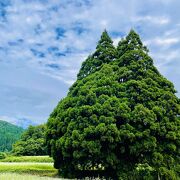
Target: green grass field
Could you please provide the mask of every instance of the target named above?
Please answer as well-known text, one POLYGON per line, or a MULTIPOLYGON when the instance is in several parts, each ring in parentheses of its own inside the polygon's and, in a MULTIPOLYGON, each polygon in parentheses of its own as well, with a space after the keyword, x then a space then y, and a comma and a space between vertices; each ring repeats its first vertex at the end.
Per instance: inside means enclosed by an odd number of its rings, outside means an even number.
POLYGON ((15 173, 21 174, 22 173, 33 174, 41 176, 47 176, 52 177, 57 175, 57 170, 53 167, 53 163, 42 163, 24 162, 0 162, 0 173, 10 172, 15 173))
POLYGON ((4 173, 0 174, 0 180, 61 180, 61 178, 56 178, 42 177, 35 175, 37 176, 33 175, 24 174, 8 173, 4 173))
MULTIPOLYGON (((53 166, 53 159, 47 156, 22 156, 16 157, 14 156, 10 156, 0 161, 0 180, 4 178, 4 179, 8 179, 4 177, 10 177, 9 179, 23 179, 18 176, 36 175, 38 179, 39 178, 43 176, 43 178, 48 177, 57 177, 58 171, 53 166), (11 177, 11 175, 12 173, 13 178, 11 177)), ((31 177, 29 177, 27 178, 31 179, 31 177)), ((32 177, 33 179, 34 177, 34 176, 32 177)))
POLYGON ((51 157, 47 156, 8 156, 4 159, 1 159, 0 162, 34 162, 49 163, 53 163, 53 159, 51 157))

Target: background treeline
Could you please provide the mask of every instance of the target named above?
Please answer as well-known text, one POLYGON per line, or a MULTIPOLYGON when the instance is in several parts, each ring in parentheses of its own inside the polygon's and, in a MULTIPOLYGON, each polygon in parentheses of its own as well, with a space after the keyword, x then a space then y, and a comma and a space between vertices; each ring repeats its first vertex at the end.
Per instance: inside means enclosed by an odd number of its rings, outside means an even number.
POLYGON ((45 137, 46 125, 44 124, 36 126, 29 126, 27 130, 25 131, 24 132, 21 137, 13 146, 12 153, 15 155, 34 156, 39 155, 46 155, 47 153, 47 148, 45 142, 45 137))
MULTIPOLYGON (((47 153, 47 147, 45 143, 45 137, 46 125, 44 124, 36 126, 31 126, 31 125, 26 129, 25 130, 22 128, 12 124, 5 121, 0 120, 0 152, 7 152, 11 154, 11 153, 15 155, 33 156, 38 155, 46 155, 47 153)), ((4 157, 5 157, 3 153, 0 154, 4 157)))

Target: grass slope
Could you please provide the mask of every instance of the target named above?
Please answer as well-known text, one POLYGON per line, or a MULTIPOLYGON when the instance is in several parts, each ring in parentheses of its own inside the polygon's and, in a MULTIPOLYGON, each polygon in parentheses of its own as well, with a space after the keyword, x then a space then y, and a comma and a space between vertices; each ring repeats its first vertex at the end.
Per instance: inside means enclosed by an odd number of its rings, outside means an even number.
POLYGON ((20 137, 23 131, 24 131, 23 128, 17 126, 12 124, 5 121, 0 120, 0 151, 10 151, 12 148, 12 144, 14 144, 20 137))

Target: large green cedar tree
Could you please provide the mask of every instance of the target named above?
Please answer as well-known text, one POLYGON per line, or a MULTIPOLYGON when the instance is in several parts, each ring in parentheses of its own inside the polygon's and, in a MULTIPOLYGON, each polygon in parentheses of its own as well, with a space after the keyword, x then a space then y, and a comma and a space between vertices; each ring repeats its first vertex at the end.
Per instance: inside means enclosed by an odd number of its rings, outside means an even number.
POLYGON ((148 49, 144 46, 139 36, 135 31, 131 30, 127 37, 120 41, 117 48, 114 47, 111 40, 106 31, 102 35, 94 54, 90 56, 82 65, 76 82, 70 87, 67 97, 61 100, 50 116, 47 125, 47 141, 49 154, 53 156, 55 168, 59 169, 60 173, 66 177, 74 177, 79 175, 78 172, 103 172, 105 176, 110 176, 114 179, 178 179, 180 147, 180 122, 178 117, 180 113, 180 102, 175 94, 176 92, 172 83, 162 76, 153 64, 153 61, 148 54, 148 49))

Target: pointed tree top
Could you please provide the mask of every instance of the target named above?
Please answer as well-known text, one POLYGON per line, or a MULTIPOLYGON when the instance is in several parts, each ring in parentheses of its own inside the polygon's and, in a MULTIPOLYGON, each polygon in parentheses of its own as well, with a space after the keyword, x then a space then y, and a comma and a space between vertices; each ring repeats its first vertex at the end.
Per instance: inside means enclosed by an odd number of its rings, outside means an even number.
POLYGON ((146 46, 144 46, 141 40, 139 35, 134 31, 136 30, 131 29, 127 36, 126 37, 126 38, 121 40, 118 44, 117 51, 118 49, 119 56, 120 56, 129 50, 141 50, 145 52, 148 52, 148 50, 146 46))
POLYGON ((106 30, 104 30, 99 41, 98 40, 98 44, 97 44, 95 53, 93 55, 94 58, 99 60, 100 61, 102 62, 99 64, 104 63, 108 63, 112 61, 113 61, 116 56, 116 48, 114 47, 112 39, 111 39, 106 30))
POLYGON ((100 40, 99 39, 98 44, 100 44, 104 42, 107 42, 112 44, 113 42, 109 35, 108 34, 107 30, 105 29, 102 34, 100 40))
POLYGON ((142 47, 143 45, 142 41, 141 40, 139 35, 132 29, 131 29, 129 33, 126 38, 127 42, 128 40, 128 45, 130 43, 136 46, 142 47))
POLYGON ((113 46, 113 42, 108 34, 106 30, 104 30, 98 43, 96 47, 96 51, 84 61, 80 70, 78 74, 78 79, 81 79, 87 76, 88 75, 93 73, 101 68, 104 63, 108 63, 112 61, 116 58, 117 54, 116 48, 113 46))

